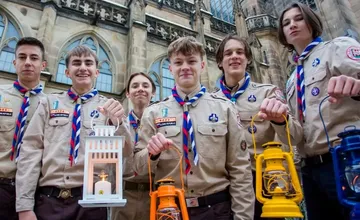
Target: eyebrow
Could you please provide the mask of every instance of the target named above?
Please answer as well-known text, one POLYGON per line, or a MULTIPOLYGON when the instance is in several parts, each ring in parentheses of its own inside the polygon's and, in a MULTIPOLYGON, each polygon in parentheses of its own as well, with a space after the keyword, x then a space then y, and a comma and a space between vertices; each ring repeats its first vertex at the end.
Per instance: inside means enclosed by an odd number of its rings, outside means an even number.
MULTIPOLYGON (((18 56, 27 56, 27 54, 25 53, 19 53, 18 56)), ((30 56, 35 56, 39 57, 41 55, 35 54, 30 54, 30 56)))

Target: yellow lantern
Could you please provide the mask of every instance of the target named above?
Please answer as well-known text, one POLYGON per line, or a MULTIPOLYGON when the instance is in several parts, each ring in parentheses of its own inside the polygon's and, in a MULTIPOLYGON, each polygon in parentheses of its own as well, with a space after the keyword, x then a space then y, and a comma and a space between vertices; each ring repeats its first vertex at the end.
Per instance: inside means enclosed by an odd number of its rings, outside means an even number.
POLYGON ((151 203, 150 206, 150 220, 189 220, 185 198, 184 194, 185 194, 183 177, 182 170, 182 155, 178 149, 174 147, 171 148, 177 151, 180 157, 180 177, 182 188, 175 188, 175 181, 170 177, 161 179, 157 182, 158 188, 156 191, 152 191, 151 169, 150 164, 150 155, 148 161, 149 168, 150 190, 151 203), (175 198, 179 198, 178 199, 180 206, 180 210, 175 202, 175 198))
MULTIPOLYGON (((291 144, 290 135, 287 118, 283 116, 285 118, 287 135, 289 144, 289 152, 284 152, 282 149, 281 143, 277 142, 269 142, 263 145, 264 150, 262 154, 256 154, 256 142, 255 140, 254 129, 252 129, 252 137, 254 148, 256 164, 256 197, 259 202, 263 204, 262 213, 261 217, 266 218, 304 217, 300 210, 299 205, 303 198, 302 190, 293 160, 293 148, 291 144), (283 165, 287 164, 287 168, 283 165), (263 170, 263 165, 265 166, 263 170)), ((257 116, 257 114, 253 116, 251 123, 251 128, 254 128, 254 120, 257 116)))

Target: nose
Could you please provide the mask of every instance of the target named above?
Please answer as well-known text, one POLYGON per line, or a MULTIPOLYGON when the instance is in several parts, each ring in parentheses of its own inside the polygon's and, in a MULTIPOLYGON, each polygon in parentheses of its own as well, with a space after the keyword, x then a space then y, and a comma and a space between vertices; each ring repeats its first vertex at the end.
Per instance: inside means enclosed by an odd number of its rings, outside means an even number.
POLYGON ((290 25, 290 29, 294 29, 296 26, 296 22, 294 20, 290 20, 290 24, 288 25, 290 25))
POLYGON ((82 72, 83 71, 86 70, 86 66, 85 62, 82 62, 79 68, 82 72))
POLYGON ((31 60, 30 56, 28 56, 25 61, 25 65, 27 65, 27 66, 31 64, 31 60))
POLYGON ((239 57, 236 51, 233 51, 230 56, 230 59, 237 59, 239 57))

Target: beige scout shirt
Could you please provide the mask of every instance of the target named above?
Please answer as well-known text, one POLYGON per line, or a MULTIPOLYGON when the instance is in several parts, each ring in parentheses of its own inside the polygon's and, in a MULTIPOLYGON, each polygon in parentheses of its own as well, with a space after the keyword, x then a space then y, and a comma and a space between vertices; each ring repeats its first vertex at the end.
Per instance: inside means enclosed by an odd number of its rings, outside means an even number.
MULTIPOLYGON (((142 175, 136 174, 135 176, 135 172, 133 167, 134 165, 134 158, 132 156, 124 158, 123 165, 124 163, 123 179, 126 181, 134 182, 139 183, 149 183, 149 175, 147 174, 142 175)), ((134 128, 129 124, 132 140, 135 141, 135 136, 136 132, 134 128)), ((133 115, 139 126, 140 126, 140 120, 134 113, 133 115)))
MULTIPOLYGON (((37 185, 41 187, 46 186, 54 186, 60 188, 70 188, 82 186, 84 171, 85 137, 90 135, 92 131, 91 126, 91 113, 99 106, 103 106, 108 99, 98 94, 81 105, 81 123, 80 144, 78 161, 76 165, 70 166, 69 156, 70 148, 70 142, 72 131, 72 121, 74 108, 76 103, 67 95, 67 91, 62 93, 48 95, 47 99, 42 99, 29 125, 29 130, 25 133, 21 147, 20 157, 17 165, 18 171, 16 175, 16 207, 17 211, 33 210, 34 204, 34 196, 37 185), (51 117, 50 114, 54 109, 63 110, 63 117, 51 117)), ((125 136, 124 156, 131 155, 133 145, 128 127, 128 123, 124 121, 115 134, 125 136)), ((107 118, 99 113, 99 117, 94 120, 94 124, 104 124, 107 118)), ((100 167, 96 167, 96 172, 100 172, 100 167)))
MULTIPOLYGON (((239 144, 244 131, 237 125, 235 109, 231 102, 223 98, 213 94, 205 93, 202 97, 189 106, 189 114, 192 120, 197 151, 199 156, 199 160, 197 166, 193 163, 193 152, 188 153, 191 164, 191 169, 188 175, 184 175, 185 191, 185 197, 197 197, 209 195, 224 190, 228 187, 232 198, 232 209, 236 220, 247 220, 253 218, 255 199, 252 184, 252 176, 248 150, 239 148, 239 144), (210 120, 210 115, 218 120, 214 121, 210 120)), ((148 151, 146 147, 149 139, 158 132, 162 133, 166 138, 172 139, 176 148, 183 152, 182 139, 183 109, 171 95, 169 98, 159 103, 149 106, 143 114, 138 144, 135 148, 135 170, 139 173, 147 173, 148 169, 148 151), (164 126, 157 128, 154 120, 167 118, 171 122, 171 126, 164 126)), ((176 186, 180 188, 180 184, 179 157, 176 151, 170 149, 161 153, 159 158, 155 161, 151 161, 152 169, 155 174, 155 181, 169 176, 174 178, 176 182, 176 186)), ((184 100, 186 95, 178 90, 180 97, 184 100)), ((190 98, 200 90, 200 86, 196 91, 189 95, 190 98)))
MULTIPOLYGON (((328 95, 327 90, 329 79, 333 76, 345 75, 360 79, 360 44, 352 38, 344 37, 340 37, 330 41, 321 43, 312 50, 307 56, 304 61, 305 87, 306 115, 303 125, 305 141, 297 146, 302 157, 309 157, 323 154, 329 151, 323 126, 320 119, 319 112, 319 105, 322 99, 328 95)), ((360 129, 360 102, 348 97, 342 99, 339 103, 333 104, 327 101, 322 104, 322 112, 329 135, 331 143, 338 138, 337 134, 343 131, 345 126, 354 125, 360 129)), ((299 119, 299 114, 297 101, 296 78, 296 72, 289 79, 287 87, 287 96, 289 107, 294 115, 299 119)))
MULTIPOLYGON (((253 116, 259 112, 262 102, 266 98, 275 98, 281 101, 286 102, 285 97, 282 91, 275 86, 270 84, 262 84, 251 82, 242 95, 237 98, 236 105, 238 112, 238 123, 246 129, 245 136, 241 142, 245 142, 250 152, 252 163, 252 169, 255 170, 255 164, 253 143, 250 125, 253 116)), ((256 117, 254 121, 255 129, 254 128, 255 133, 256 147, 257 154, 263 153, 262 145, 268 142, 278 139, 285 144, 288 145, 288 139, 285 125, 279 125, 256 117)), ((295 145, 300 142, 303 136, 303 131, 300 124, 290 113, 288 119, 291 138, 291 144, 295 145)), ((231 90, 233 95, 243 83, 241 80, 238 85, 231 90)), ((219 91, 215 92, 218 96, 226 97, 220 89, 219 91)))
MULTIPOLYGON (((15 178, 16 170, 16 166, 15 159, 11 162, 10 157, 12 146, 12 142, 15 130, 16 122, 17 118, 23 102, 24 95, 11 85, 4 85, 0 87, 0 112, 4 114, 0 114, 0 178, 15 178)), ((40 98, 47 96, 42 92, 36 95, 30 95, 30 106, 28 110, 27 118, 25 124, 25 130, 29 123, 29 122, 32 117, 39 102, 40 98)))

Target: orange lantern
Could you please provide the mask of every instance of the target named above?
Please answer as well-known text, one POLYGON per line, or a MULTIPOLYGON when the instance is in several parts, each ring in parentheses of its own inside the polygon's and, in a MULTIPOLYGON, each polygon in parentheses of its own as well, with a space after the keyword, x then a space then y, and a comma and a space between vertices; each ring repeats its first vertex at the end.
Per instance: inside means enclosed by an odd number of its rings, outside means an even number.
POLYGON ((186 204, 184 192, 185 192, 184 187, 183 175, 182 170, 182 155, 178 149, 174 147, 171 148, 177 151, 180 157, 180 176, 182 188, 175 188, 175 181, 170 177, 158 180, 157 183, 158 187, 156 191, 152 191, 151 167, 150 164, 150 155, 148 161, 149 168, 150 190, 151 203, 150 206, 150 220, 189 220, 186 204), (181 208, 180 210, 175 201, 177 197, 181 208))

